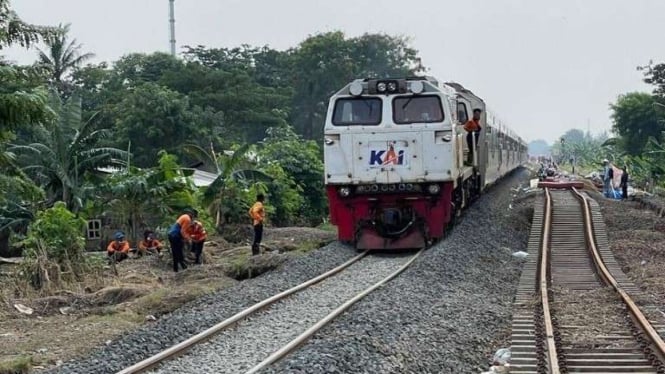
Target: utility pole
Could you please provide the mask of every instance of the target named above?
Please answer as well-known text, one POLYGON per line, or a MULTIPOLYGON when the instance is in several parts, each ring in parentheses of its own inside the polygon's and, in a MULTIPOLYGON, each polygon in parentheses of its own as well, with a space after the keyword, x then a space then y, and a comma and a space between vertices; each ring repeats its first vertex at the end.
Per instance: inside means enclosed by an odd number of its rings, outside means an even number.
POLYGON ((175 44, 176 43, 175 36, 175 0, 169 0, 170 12, 170 17, 169 21, 170 25, 170 51, 172 56, 175 57, 176 53, 176 49, 175 44))

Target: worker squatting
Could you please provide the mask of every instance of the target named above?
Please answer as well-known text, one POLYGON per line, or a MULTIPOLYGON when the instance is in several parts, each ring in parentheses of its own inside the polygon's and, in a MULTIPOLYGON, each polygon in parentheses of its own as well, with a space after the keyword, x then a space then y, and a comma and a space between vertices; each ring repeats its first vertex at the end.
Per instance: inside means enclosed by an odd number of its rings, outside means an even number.
MULTIPOLYGON (((194 209, 185 209, 182 213, 170 227, 167 234, 172 256, 174 273, 187 268, 184 252, 188 246, 194 254, 196 264, 202 264, 201 257, 204 243, 207 238, 207 233, 201 221, 197 220, 198 212, 194 209)), ((252 255, 260 255, 260 248, 263 232, 263 223, 265 219, 264 198, 264 194, 258 194, 256 201, 248 211, 252 223, 254 234, 252 245, 252 255)), ((121 230, 114 234, 114 239, 107 245, 107 253, 109 262, 120 262, 129 257, 131 251, 130 244, 121 230)), ((157 240, 153 231, 148 230, 144 232, 143 239, 138 243, 137 258, 152 252, 162 258, 163 244, 157 240)))

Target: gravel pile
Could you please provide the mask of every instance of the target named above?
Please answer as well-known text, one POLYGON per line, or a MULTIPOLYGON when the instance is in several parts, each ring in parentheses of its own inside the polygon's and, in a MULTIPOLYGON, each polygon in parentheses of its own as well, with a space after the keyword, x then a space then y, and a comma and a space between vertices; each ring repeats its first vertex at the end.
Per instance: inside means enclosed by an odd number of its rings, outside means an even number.
POLYGON ((487 369, 489 361, 496 349, 509 346, 512 302, 518 282, 522 262, 511 257, 511 252, 525 250, 529 232, 517 229, 518 212, 524 209, 510 209, 512 194, 510 189, 528 178, 527 171, 519 171, 496 186, 474 203, 449 238, 429 250, 408 269, 393 281, 369 295, 325 328, 306 344, 284 360, 264 372, 275 373, 476 373, 487 369))
POLYGON ((338 275, 328 279, 276 304, 268 310, 261 312, 238 324, 236 328, 223 332, 206 344, 195 347, 187 356, 168 362, 153 373, 159 374, 174 373, 241 373, 245 372, 285 345, 347 300, 386 277, 401 266, 411 256, 370 256, 353 265, 338 275))
POLYGON ((58 367, 44 372, 73 374, 82 373, 114 373, 189 337, 208 328, 213 325, 264 299, 314 277, 344 262, 357 254, 353 248, 334 242, 327 246, 303 256, 290 260, 278 269, 256 278, 241 282, 237 285, 203 297, 185 305, 172 313, 163 316, 157 321, 98 348, 87 357, 79 360, 71 360, 58 367))

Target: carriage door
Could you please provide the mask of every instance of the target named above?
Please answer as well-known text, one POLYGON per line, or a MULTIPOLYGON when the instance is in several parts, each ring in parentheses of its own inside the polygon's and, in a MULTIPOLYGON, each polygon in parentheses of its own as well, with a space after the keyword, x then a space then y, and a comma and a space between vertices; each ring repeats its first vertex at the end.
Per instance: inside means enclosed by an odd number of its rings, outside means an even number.
MULTIPOLYGON (((466 131, 462 128, 458 128, 459 133, 458 133, 456 149, 457 159, 457 164, 460 169, 465 161, 467 156, 468 150, 466 138, 466 131)), ((457 99, 457 124, 460 126, 464 126, 469 119, 469 111, 470 103, 462 98, 458 96, 457 99)))

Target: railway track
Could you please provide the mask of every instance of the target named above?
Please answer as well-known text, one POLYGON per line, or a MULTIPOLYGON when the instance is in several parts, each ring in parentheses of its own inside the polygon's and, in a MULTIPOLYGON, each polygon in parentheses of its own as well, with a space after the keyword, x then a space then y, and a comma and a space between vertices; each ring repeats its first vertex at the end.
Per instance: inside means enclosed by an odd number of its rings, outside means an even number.
POLYGON ((255 373, 278 361, 297 348, 332 320, 365 296, 397 276, 415 261, 424 249, 406 258, 400 257, 367 256, 366 251, 343 264, 319 276, 264 300, 250 307, 198 334, 157 354, 118 372, 118 374, 127 374, 151 372, 159 373, 178 372, 255 373))
POLYGON ((525 265, 516 296, 513 318, 511 373, 665 373, 665 345, 662 338, 665 334, 665 314, 649 303, 649 299, 625 276, 611 253, 604 224, 597 203, 575 189, 550 191, 546 187, 543 201, 536 203, 529 245, 530 258, 525 265))

